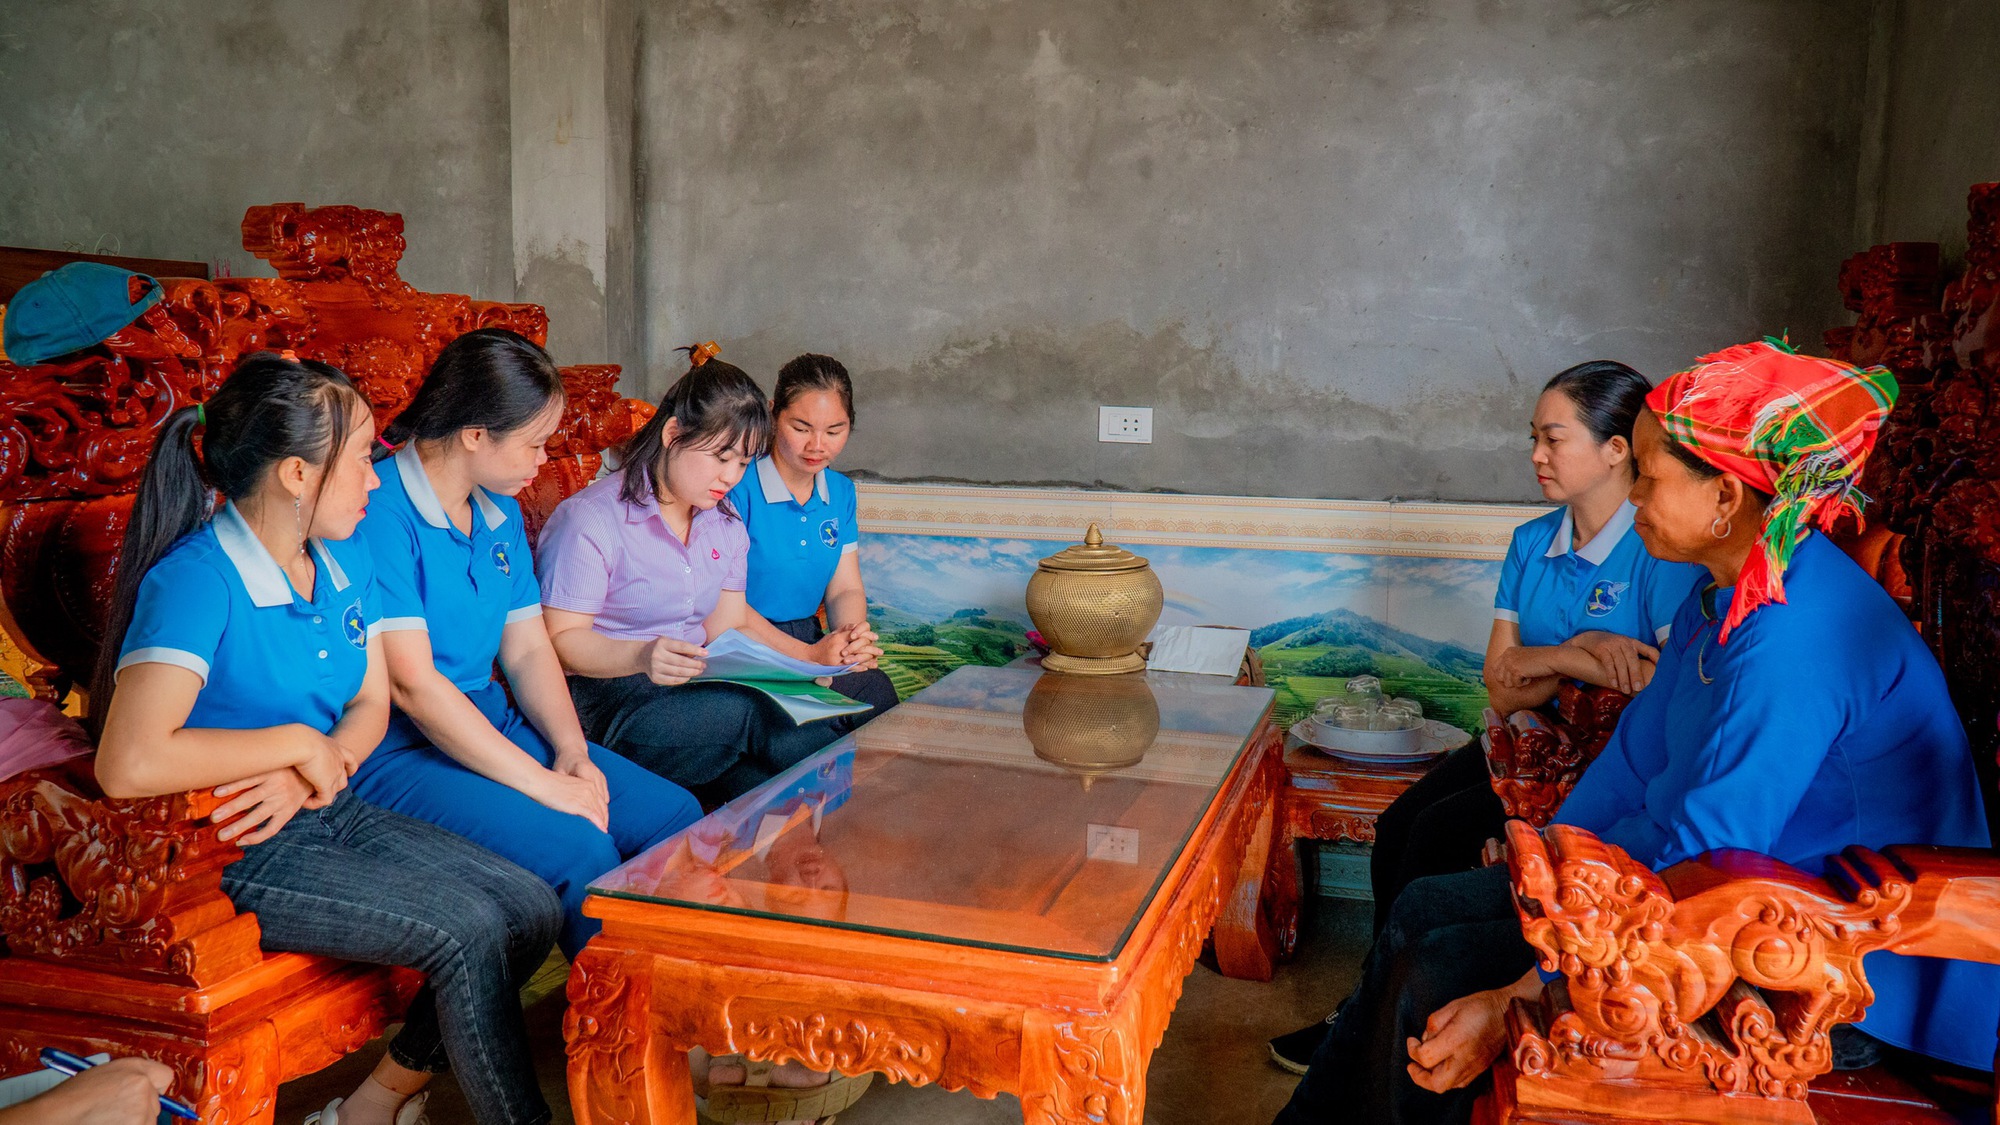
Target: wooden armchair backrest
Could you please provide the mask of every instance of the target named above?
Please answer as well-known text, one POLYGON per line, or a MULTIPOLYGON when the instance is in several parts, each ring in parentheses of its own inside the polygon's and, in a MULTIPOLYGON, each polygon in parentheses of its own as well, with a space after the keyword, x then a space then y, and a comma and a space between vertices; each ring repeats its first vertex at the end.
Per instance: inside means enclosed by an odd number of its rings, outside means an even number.
MULTIPOLYGON (((403 407, 445 344, 473 328, 503 327, 542 344, 549 324, 542 308, 417 291, 396 272, 405 247, 401 215, 346 206, 309 208, 291 203, 248 208, 242 221, 243 247, 276 268, 278 278, 162 279, 164 300, 99 347, 26 369, 0 362, 0 608, 0 626, 14 650, 13 670, 35 694, 54 700, 88 679, 101 638, 119 544, 134 491, 158 428, 172 409, 207 398, 245 353, 282 349, 341 368, 362 388, 382 425, 403 407)), ((650 408, 624 401, 613 389, 620 369, 609 364, 562 368, 569 399, 546 468, 521 499, 535 530, 560 499, 595 476, 601 451, 627 437, 650 408)))

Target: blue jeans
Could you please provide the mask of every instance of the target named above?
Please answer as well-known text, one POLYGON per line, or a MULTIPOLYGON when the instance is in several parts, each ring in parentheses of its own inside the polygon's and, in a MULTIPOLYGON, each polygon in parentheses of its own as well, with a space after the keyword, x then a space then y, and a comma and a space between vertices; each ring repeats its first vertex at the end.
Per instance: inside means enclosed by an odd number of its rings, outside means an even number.
POLYGON ((250 847, 222 872, 222 888, 239 910, 257 914, 265 950, 298 952, 419 970, 427 977, 388 1052, 400 1065, 423 1072, 454 1070, 478 1125, 542 1125, 552 1116, 534 1077, 518 992, 544 959, 560 924, 561 908, 549 887, 528 871, 440 828, 371 806, 344 790, 326 810, 302 810, 271 839, 250 847))
POLYGON ((1441 1095, 1419 1088, 1407 1074, 1407 1038, 1421 1038, 1430 1015, 1451 1001, 1516 982, 1534 965, 1535 953, 1522 937, 1506 866, 1496 866, 1457 874, 1422 878, 1410 883, 1397 897, 1364 962, 1361 982, 1342 1007, 1288 1104, 1273 1125, 1444 1125, 1469 1121, 1475 1100, 1491 1083, 1484 1076, 1467 1087, 1441 1095))
MULTIPOLYGON (((589 746, 591 760, 604 774, 610 794, 608 833, 580 816, 546 807, 524 793, 471 771, 428 742, 407 717, 397 713, 382 745, 364 762, 352 781, 356 794, 370 803, 432 823, 473 841, 537 874, 555 890, 565 909, 560 945, 572 961, 601 925, 580 912, 590 882, 624 862, 700 819, 700 806, 686 790, 600 747, 589 746)), ((545 767, 554 762, 554 749, 510 703, 498 682, 468 695, 500 733, 545 767)))
POLYGON ((780 706, 759 690, 737 684, 713 681, 660 686, 637 674, 610 679, 571 676, 568 682, 586 735, 639 765, 690 790, 711 807, 741 795, 839 738, 839 734, 825 721, 796 724, 780 706))

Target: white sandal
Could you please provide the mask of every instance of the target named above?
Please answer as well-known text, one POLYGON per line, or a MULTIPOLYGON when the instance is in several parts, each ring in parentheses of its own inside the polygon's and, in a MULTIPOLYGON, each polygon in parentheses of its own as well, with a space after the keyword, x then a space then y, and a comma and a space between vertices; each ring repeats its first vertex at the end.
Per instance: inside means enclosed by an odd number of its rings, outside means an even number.
MULTIPOLYGON (((426 1090, 412 1095, 398 1109, 394 1119, 394 1125, 431 1125, 423 1110, 430 1091, 426 1090)), ((345 1098, 335 1098, 322 1110, 308 1114, 302 1125, 339 1125, 340 1120, 338 1110, 345 1098)))

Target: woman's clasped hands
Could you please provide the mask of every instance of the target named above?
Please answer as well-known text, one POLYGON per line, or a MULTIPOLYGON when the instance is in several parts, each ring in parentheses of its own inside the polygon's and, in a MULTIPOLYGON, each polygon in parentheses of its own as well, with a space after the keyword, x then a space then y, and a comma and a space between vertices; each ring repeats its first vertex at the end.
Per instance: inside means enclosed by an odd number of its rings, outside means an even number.
POLYGON ((522 790, 539 804, 552 809, 578 816, 590 822, 601 831, 609 831, 609 803, 608 784, 602 772, 590 759, 586 747, 574 750, 558 752, 552 766, 539 772, 522 790))
POLYGON ((301 723, 282 728, 299 739, 304 760, 290 767, 268 771, 219 786, 212 792, 225 801, 208 817, 211 823, 220 826, 217 838, 247 847, 272 838, 301 808, 316 809, 327 807, 347 784, 359 759, 333 738, 301 723))
POLYGON ((864 670, 874 668, 884 651, 879 647, 879 636, 864 620, 832 630, 811 647, 814 659, 822 664, 864 670))

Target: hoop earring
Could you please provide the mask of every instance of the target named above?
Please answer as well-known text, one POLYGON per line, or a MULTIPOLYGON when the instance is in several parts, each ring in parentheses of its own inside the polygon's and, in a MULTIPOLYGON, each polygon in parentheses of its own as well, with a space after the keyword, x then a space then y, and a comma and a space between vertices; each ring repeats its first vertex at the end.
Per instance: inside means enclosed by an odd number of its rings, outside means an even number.
POLYGON ((1717 517, 1711 524, 1711 535, 1718 540, 1727 539, 1733 531, 1733 521, 1722 517, 1717 517), (1721 531, 1716 529, 1718 524, 1722 525, 1721 531))

